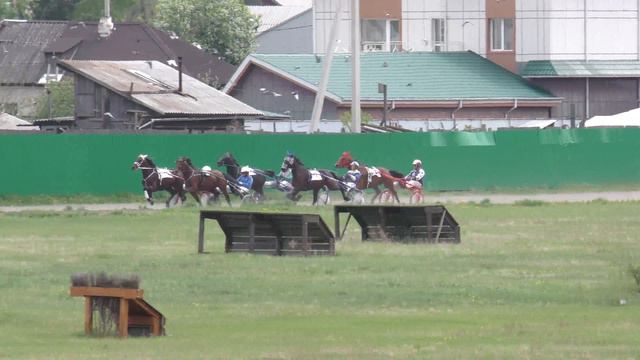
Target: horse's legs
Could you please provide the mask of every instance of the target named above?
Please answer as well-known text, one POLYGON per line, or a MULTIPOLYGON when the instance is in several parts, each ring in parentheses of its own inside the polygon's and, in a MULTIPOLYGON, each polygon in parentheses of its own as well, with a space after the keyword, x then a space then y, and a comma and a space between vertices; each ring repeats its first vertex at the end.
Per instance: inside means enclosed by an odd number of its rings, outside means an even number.
POLYGON ((381 192, 376 184, 375 186, 370 187, 373 188, 375 192, 375 194, 371 200, 371 203, 374 203, 377 198, 380 197, 381 193, 381 192))
POLYGON ((229 195, 227 191, 226 184, 225 185, 220 187, 220 189, 225 198, 226 201, 230 208, 231 206, 231 204, 229 195))
POLYGON ((145 197, 148 203, 153 206, 154 205, 153 196, 153 192, 149 190, 145 189, 144 191, 145 197))
POLYGON ((166 208, 170 208, 172 200, 173 200, 176 195, 176 193, 171 191, 168 191, 170 196, 168 198, 165 204, 166 206, 166 208))
POLYGON ((300 191, 295 189, 290 192, 286 194, 286 196, 289 200, 293 201, 297 201, 298 200, 297 195, 298 195, 300 191))
POLYGON ((313 200, 312 205, 317 205, 318 195, 320 188, 313 188, 313 200))

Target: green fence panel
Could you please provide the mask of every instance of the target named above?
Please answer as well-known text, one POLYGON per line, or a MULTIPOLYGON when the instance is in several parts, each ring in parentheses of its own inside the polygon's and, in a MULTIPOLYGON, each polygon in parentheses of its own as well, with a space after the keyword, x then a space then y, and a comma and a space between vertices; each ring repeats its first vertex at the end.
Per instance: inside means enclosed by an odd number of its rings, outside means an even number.
POLYGON ((490 132, 445 132, 382 134, 319 134, 315 135, 293 134, 197 134, 0 134, 0 160, 4 170, 0 182, 0 195, 35 195, 108 194, 141 192, 141 174, 130 169, 138 154, 150 154, 159 166, 174 167, 177 157, 189 156, 197 166, 209 165, 215 168, 215 162, 224 152, 231 151, 241 163, 265 169, 278 170, 287 151, 292 151, 309 167, 332 169, 343 151, 350 151, 354 157, 364 164, 385 167, 406 173, 411 169, 411 160, 422 159, 428 174, 427 190, 455 190, 584 184, 632 183, 640 181, 640 159, 637 155, 640 129, 551 129, 490 132))

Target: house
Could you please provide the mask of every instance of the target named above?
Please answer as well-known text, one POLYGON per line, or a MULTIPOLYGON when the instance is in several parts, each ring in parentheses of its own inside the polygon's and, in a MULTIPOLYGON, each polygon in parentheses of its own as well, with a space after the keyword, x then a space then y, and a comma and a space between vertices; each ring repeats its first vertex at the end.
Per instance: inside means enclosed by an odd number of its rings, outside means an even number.
POLYGON ((37 103, 44 94, 44 88, 47 82, 61 80, 64 74, 55 67, 57 59, 98 60, 155 60, 174 65, 178 55, 183 57, 185 73, 198 78, 209 84, 221 86, 227 81, 236 68, 216 56, 206 53, 195 46, 164 32, 143 24, 126 23, 118 24, 108 37, 101 37, 98 33, 98 23, 50 21, 28 21, 7 20, 0 22, 0 110, 24 118, 36 117, 37 103))
POLYGON ((37 101, 44 93, 45 77, 47 66, 44 50, 48 45, 60 37, 66 26, 66 22, 48 21, 1 21, 0 26, 0 111, 23 118, 34 117, 37 110, 37 101))
POLYGON ((238 131, 242 129, 244 120, 261 117, 263 113, 160 61, 93 61, 61 60, 57 65, 75 75, 75 124, 78 129, 127 129, 136 130, 155 129, 199 131, 238 131))
POLYGON ((313 19, 311 5, 308 6, 248 6, 249 10, 253 15, 258 16, 260 22, 257 32, 256 40, 257 46, 256 53, 313 53, 313 31, 312 27, 313 19))
MULTIPOLYGON (((595 115, 608 115, 638 107, 640 102, 640 54, 640 2, 627 0, 612 1, 588 0, 457 0, 435 1, 413 0, 360 0, 361 42, 360 46, 363 51, 423 51, 438 52, 471 50, 504 67, 527 78, 564 100, 561 105, 552 110, 552 117, 559 119, 587 119, 595 115)), ((330 0, 315 0, 313 13, 314 21, 314 53, 325 53, 337 2, 330 0)), ((338 36, 338 52, 351 53, 351 7, 344 5, 338 36)))
MULTIPOLYGON (((549 119, 552 108, 560 104, 560 99, 473 52, 401 52, 397 53, 371 52, 361 55, 361 101, 363 112, 370 114, 375 120, 381 120, 383 112, 383 94, 379 92, 381 83, 387 87, 389 112, 387 119, 391 121, 404 121, 404 126, 425 129, 444 128, 462 128, 469 126, 501 127, 536 119, 549 119)), ((324 57, 310 54, 253 54, 243 62, 224 89, 226 93, 254 107, 267 111, 291 115, 293 120, 310 120, 315 96, 321 76, 324 57)), ((351 61, 349 53, 334 56, 322 118, 330 120, 339 119, 351 110, 351 61)))

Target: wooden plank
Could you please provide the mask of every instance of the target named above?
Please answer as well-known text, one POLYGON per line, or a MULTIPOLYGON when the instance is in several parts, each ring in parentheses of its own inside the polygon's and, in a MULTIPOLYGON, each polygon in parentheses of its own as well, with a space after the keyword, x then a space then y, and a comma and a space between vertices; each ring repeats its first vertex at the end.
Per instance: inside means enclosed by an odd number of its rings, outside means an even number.
POLYGON ((203 213, 201 211, 200 216, 199 226, 198 243, 198 253, 201 254, 204 252, 204 225, 205 217, 203 213))
POLYGON ((144 293, 142 289, 109 288, 91 287, 70 287, 70 296, 94 296, 111 297, 115 297, 129 299, 142 298, 144 293))
MULTIPOLYGON (((341 233, 340 230, 340 218, 339 207, 335 205, 334 210, 334 233, 337 238, 335 239, 338 240, 338 241, 342 239, 341 233)), ((347 224, 351 215, 349 212, 349 217, 347 221, 347 224)))
POLYGON ((86 335, 90 335, 92 333, 93 323, 93 318, 92 297, 90 296, 85 296, 85 311, 84 326, 84 330, 86 335))
POLYGON ((435 242, 437 243, 439 240, 443 225, 445 218, 447 213, 446 210, 443 210, 440 223, 437 232, 435 242))
POLYGON ((305 215, 302 218, 302 231, 303 251, 304 255, 306 256, 308 252, 309 247, 308 238, 308 221, 305 215))
POLYGON ((129 316, 128 320, 128 324, 131 325, 152 326, 153 321, 155 317, 149 316, 129 316))
POLYGON ((129 300, 124 298, 120 298, 119 319, 119 330, 118 330, 120 337, 128 337, 128 324, 129 300))

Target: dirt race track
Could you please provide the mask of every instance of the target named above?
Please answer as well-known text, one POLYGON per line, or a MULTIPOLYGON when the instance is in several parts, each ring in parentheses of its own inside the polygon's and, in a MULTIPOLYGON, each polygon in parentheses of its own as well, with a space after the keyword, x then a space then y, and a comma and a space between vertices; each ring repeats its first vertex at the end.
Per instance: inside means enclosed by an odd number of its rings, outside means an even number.
MULTIPOLYGON (((527 200, 531 201, 554 202, 587 202, 596 200, 617 201, 640 201, 640 191, 615 191, 611 192, 595 192, 559 193, 515 194, 462 194, 458 193, 449 195, 445 193, 426 194, 425 199, 425 203, 438 203, 451 204, 475 202, 478 203, 486 201, 495 204, 510 204, 527 200)), ((97 211, 132 210, 150 209, 157 210, 165 209, 164 202, 158 202, 153 207, 141 202, 138 203, 82 204, 39 205, 17 206, 0 206, 0 212, 41 211, 69 211, 74 210, 97 211)), ((234 204, 234 208, 239 206, 234 204)))

